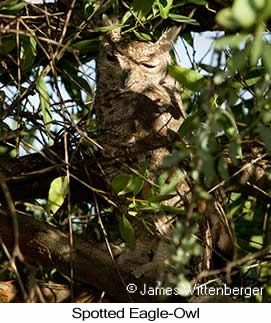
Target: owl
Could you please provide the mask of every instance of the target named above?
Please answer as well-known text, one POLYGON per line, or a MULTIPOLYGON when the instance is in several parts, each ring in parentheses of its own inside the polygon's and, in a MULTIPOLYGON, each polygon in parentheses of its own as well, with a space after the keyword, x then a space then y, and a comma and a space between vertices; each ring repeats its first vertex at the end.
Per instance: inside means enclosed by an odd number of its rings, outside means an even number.
MULTIPOLYGON (((116 158, 125 162, 129 161, 131 166, 136 170, 142 156, 148 161, 149 177, 153 183, 163 170, 163 160, 168 155, 172 142, 172 134, 176 133, 186 117, 180 94, 180 86, 168 71, 168 66, 171 62, 171 55, 172 43, 177 37, 179 30, 175 26, 164 33, 156 42, 152 43, 137 41, 127 42, 121 38, 120 33, 114 31, 103 43, 97 60, 96 73, 96 93, 94 105, 96 113, 97 136, 99 144, 103 147, 103 153, 105 157, 116 158)), ((181 179, 177 188, 180 194, 165 202, 168 206, 178 205, 179 199, 192 198, 189 184, 185 179, 181 179)), ((151 215, 156 228, 163 236, 169 236, 171 230, 168 225, 169 221, 167 216, 158 217, 151 215)), ((120 174, 120 168, 114 167, 110 171, 104 170, 109 183, 114 176, 120 174)), ((209 214, 212 218, 211 225, 212 229, 216 229, 215 220, 220 223, 219 214, 215 210, 209 214)), ((226 225, 219 225, 220 238, 225 231, 226 240, 231 241, 226 225)), ((142 194, 144 199, 148 199, 148 189, 144 188, 142 194)), ((219 240, 213 242, 214 249, 218 245, 218 250, 222 250, 219 240)), ((208 245, 205 253, 209 252, 208 245)), ((207 232, 210 229, 203 229, 207 232)))
POLYGON ((179 29, 174 27, 167 31, 154 43, 139 41, 127 42, 121 39, 120 34, 115 31, 103 43, 97 60, 96 73, 96 88, 95 105, 98 141, 104 148, 103 153, 107 156, 122 158, 129 155, 130 160, 139 156, 148 156, 149 165, 151 172, 155 173, 162 163, 163 159, 168 152, 167 147, 173 134, 177 132, 185 117, 178 83, 168 72, 168 66, 171 62, 172 41, 176 39, 179 29))

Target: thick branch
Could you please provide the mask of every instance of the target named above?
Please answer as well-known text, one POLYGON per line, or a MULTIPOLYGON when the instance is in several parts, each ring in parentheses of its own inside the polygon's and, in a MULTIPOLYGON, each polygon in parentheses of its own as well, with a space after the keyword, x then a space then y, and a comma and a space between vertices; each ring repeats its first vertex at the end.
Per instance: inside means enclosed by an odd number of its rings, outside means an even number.
MULTIPOLYGON (((57 177, 65 175, 66 173, 65 163, 62 157, 64 154, 64 148, 59 146, 37 153, 35 153, 18 158, 13 158, 9 159, 5 158, 0 158, 0 182, 5 181, 10 191, 12 197, 14 201, 32 200, 38 198, 47 198, 51 182, 57 177)), ((74 159, 70 166, 70 171, 72 174, 70 191, 72 192, 71 197, 73 201, 82 200, 89 200, 91 195, 87 185, 83 185, 82 182, 90 184, 95 187, 103 188, 103 181, 101 172, 94 157, 90 156, 83 160, 74 159), (76 178, 80 179, 81 183, 76 179, 76 178)), ((0 203, 5 203, 5 198, 0 186, 0 203)))
MULTIPOLYGON (((37 153, 21 157, 17 159, 12 158, 8 159, 0 159, 0 181, 5 180, 15 201, 19 201, 40 198, 46 198, 48 195, 48 191, 51 183, 54 178, 65 175, 64 161, 60 157, 63 153, 58 149, 58 160, 52 158, 52 153, 37 153)), ((271 179, 268 175, 271 167, 270 161, 266 159, 257 158, 257 162, 254 162, 249 153, 242 163, 243 164, 232 166, 229 160, 230 179, 222 182, 218 186, 223 186, 225 191, 240 191, 265 201, 270 202, 268 191, 271 185, 271 179)), ((102 170, 112 166, 112 161, 106 160, 102 157, 91 156, 80 161, 76 159, 71 163, 71 172, 74 176, 71 183, 72 201, 82 200, 91 201, 91 196, 90 191, 86 185, 81 184, 76 178, 102 190, 105 186, 102 170)), ((5 199, 0 186, 0 203, 5 203, 5 199)))
MULTIPOLYGON (((153 245, 153 238, 137 246, 135 251, 123 251, 119 249, 113 248, 116 261, 113 263, 104 244, 89 241, 85 241, 75 236, 72 256, 71 258, 69 236, 61 231, 47 224, 41 222, 31 217, 18 215, 17 219, 19 226, 19 244, 26 261, 38 263, 44 266, 54 267, 65 275, 70 276, 70 269, 72 263, 74 274, 74 279, 95 287, 100 290, 104 290, 107 294, 119 301, 128 301, 129 299, 117 272, 118 271, 124 281, 124 286, 134 282, 139 289, 143 289, 143 284, 155 287, 158 273, 165 270, 164 260, 166 253, 160 255, 160 268, 152 264, 149 258, 149 264, 146 260, 151 242, 153 245)), ((12 232, 13 228, 12 219, 8 212, 0 210, 0 237, 5 245, 10 249, 13 249, 14 240, 12 232)), ((155 300, 150 296, 144 296, 136 293, 131 295, 133 301, 142 301, 146 302, 155 300)))

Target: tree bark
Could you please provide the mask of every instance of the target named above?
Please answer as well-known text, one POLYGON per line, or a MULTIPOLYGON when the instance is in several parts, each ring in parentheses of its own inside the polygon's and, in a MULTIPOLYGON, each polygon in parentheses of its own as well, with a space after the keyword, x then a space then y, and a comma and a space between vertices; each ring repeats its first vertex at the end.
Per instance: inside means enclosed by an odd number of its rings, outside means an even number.
MULTIPOLYGON (((43 223, 31 217, 17 214, 16 219, 19 226, 19 245, 25 259, 25 261, 36 264, 38 263, 47 267, 54 267, 60 272, 70 277, 71 264, 73 268, 73 279, 87 284, 105 292, 118 301, 126 302, 130 300, 146 302, 157 301, 155 296, 141 295, 139 291, 142 290, 144 285, 152 287, 156 286, 159 272, 165 271, 164 261, 167 256, 166 251, 156 256, 160 258, 160 266, 154 265, 148 255, 151 246, 139 243, 133 251, 111 245, 115 260, 111 259, 104 243, 98 243, 91 241, 86 241, 76 236, 74 238, 74 245, 71 252, 69 236, 65 233, 45 223, 43 223), (129 296, 125 289, 128 284, 135 284, 139 290, 129 296), (121 275, 122 281, 119 280, 121 275)), ((7 248, 12 251, 14 244, 13 224, 11 215, 6 211, 0 209, 0 238, 7 248)))

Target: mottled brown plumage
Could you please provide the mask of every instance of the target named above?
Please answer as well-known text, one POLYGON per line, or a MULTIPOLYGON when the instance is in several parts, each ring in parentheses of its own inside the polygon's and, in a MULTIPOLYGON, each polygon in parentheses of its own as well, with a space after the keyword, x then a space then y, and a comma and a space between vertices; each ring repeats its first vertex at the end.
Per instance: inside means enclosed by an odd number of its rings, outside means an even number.
POLYGON ((178 28, 173 28, 168 31, 155 43, 139 42, 140 41, 128 42, 122 41, 115 31, 109 40, 104 41, 97 62, 97 88, 95 102, 98 136, 99 143, 104 147, 104 154, 120 158, 129 152, 130 159, 139 154, 147 154, 150 162, 150 168, 154 171, 160 166, 164 157, 167 153, 165 146, 169 145, 171 133, 177 132, 184 119, 184 112, 180 95, 180 88, 175 79, 168 74, 168 65, 171 61, 170 52, 172 42, 178 34, 178 28))
MULTIPOLYGON (((102 44, 97 63, 97 87, 95 99, 95 109, 97 121, 97 140, 103 148, 102 155, 113 159, 117 158, 122 161, 137 169, 141 161, 148 160, 149 179, 154 182, 163 169, 163 160, 168 153, 172 140, 172 134, 176 133, 185 118, 185 114, 182 103, 179 84, 168 72, 168 66, 171 62, 170 51, 172 47, 172 42, 178 35, 178 28, 170 28, 156 43, 138 42, 140 41, 127 42, 123 41, 119 31, 114 30, 111 34, 102 44)), ((155 246, 157 255, 167 255, 167 245, 163 241, 144 234, 145 228, 139 226, 135 232, 141 236, 136 244, 155 246)), ((191 199, 191 194, 189 186, 185 179, 181 179, 178 186, 179 194, 164 203, 171 205, 191 199)), ((157 217, 154 213, 151 218, 158 232, 169 238, 171 230, 168 220, 170 216, 166 215, 157 217)), ((121 170, 114 165, 104 170, 108 182, 110 183, 113 177, 120 174, 121 170)), ((210 246, 206 245, 205 252, 207 260, 202 268, 209 269, 210 246)), ((210 235, 207 223, 208 214, 202 226, 205 236, 210 235)), ((150 187, 146 183, 142 195, 147 200, 150 187)), ((219 250, 224 248, 215 236, 216 241, 211 242, 215 249, 219 243, 219 250)), ((219 222, 211 221, 211 231, 213 232, 219 222)), ((226 226, 220 225, 219 230, 229 235, 226 226)), ((212 218, 219 218, 218 212, 213 212, 212 218)), ((158 262, 162 262, 160 257, 158 262)), ((155 260, 151 266, 155 265, 155 260)))

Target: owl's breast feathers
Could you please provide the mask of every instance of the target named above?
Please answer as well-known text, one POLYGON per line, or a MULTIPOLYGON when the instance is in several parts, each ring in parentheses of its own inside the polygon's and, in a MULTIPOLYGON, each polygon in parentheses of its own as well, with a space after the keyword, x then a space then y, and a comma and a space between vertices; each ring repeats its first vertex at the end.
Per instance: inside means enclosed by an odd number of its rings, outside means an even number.
POLYGON ((183 120, 182 112, 177 102, 171 102, 178 105, 176 107, 171 104, 169 95, 167 100, 158 99, 154 100, 144 94, 130 91, 115 91, 115 93, 103 93, 102 97, 95 98, 99 101, 96 105, 97 120, 98 140, 102 145, 114 147, 114 154, 123 155, 125 148, 129 148, 130 152, 134 151, 135 153, 150 150, 157 149, 161 147, 169 145, 169 138, 174 138, 168 135, 177 132, 183 120))

